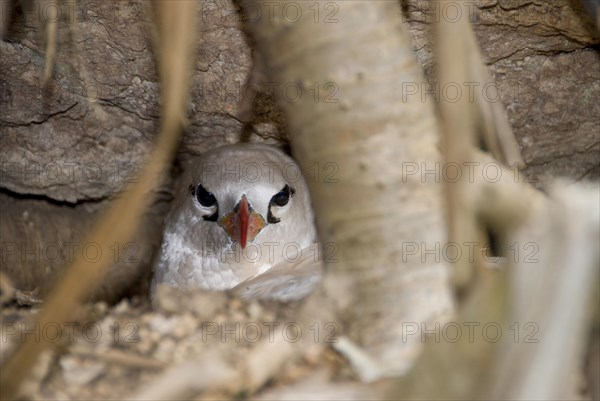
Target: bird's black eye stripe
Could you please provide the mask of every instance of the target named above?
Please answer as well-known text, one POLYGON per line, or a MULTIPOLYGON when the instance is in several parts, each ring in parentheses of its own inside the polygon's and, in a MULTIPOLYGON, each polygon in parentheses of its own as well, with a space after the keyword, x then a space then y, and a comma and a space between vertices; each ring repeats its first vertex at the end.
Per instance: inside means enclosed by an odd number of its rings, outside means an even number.
POLYGON ((198 201, 203 207, 210 207, 217 206, 217 210, 212 215, 208 216, 204 216, 203 219, 209 221, 218 221, 218 208, 217 201, 215 197, 212 193, 207 191, 200 183, 197 187, 190 185, 189 189, 191 193, 198 201))
POLYGON ((217 201, 213 194, 207 191, 202 185, 198 185, 195 191, 195 193, 196 197, 202 206, 206 207, 210 207, 216 205, 217 201))
POLYGON ((275 224, 280 222, 280 219, 273 216, 271 211, 270 206, 268 211, 267 218, 267 222, 270 224, 275 224))
POLYGON ((209 221, 214 222, 218 221, 218 211, 209 216, 203 216, 203 218, 205 221, 209 221))
POLYGON ((274 217, 271 211, 271 206, 275 205, 281 207, 282 207, 288 204, 290 198, 295 194, 295 190, 286 184, 284 188, 279 192, 272 197, 269 204, 269 208, 267 218, 268 223, 274 224, 280 222, 279 218, 274 217))
POLYGON ((286 205, 289 201, 290 197, 296 192, 291 188, 288 186, 290 185, 285 185, 285 187, 279 192, 272 197, 270 203, 281 207, 286 205))

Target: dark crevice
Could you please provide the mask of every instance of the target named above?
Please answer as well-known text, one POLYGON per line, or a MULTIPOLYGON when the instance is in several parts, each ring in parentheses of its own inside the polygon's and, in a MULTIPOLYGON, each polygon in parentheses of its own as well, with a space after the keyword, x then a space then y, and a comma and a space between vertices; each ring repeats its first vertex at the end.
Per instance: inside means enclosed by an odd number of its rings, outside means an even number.
POLYGON ((146 117, 141 115, 135 111, 134 110, 130 110, 117 103, 110 99, 102 98, 97 99, 103 104, 117 108, 129 114, 135 115, 137 117, 142 120, 147 121, 154 121, 159 118, 158 116, 154 117, 146 117))
POLYGON ((573 49, 565 50, 560 50, 558 49, 545 51, 540 49, 536 49, 528 47, 521 48, 514 51, 508 54, 486 61, 486 66, 491 66, 499 62, 507 60, 516 61, 523 61, 527 57, 534 57, 538 56, 553 57, 563 54, 569 54, 587 50, 600 51, 600 44, 594 44, 592 45, 588 45, 573 49), (522 57, 515 57, 516 55, 524 53, 522 57), (526 52, 528 51, 532 53, 526 52))
POLYGON ((580 176, 574 180, 577 181, 577 182, 585 180, 595 172, 600 170, 600 166, 599 165, 595 165, 590 168, 586 169, 583 173, 579 175, 580 176))
POLYGON ((51 119, 58 116, 68 113, 68 112, 79 104, 79 102, 75 102, 75 103, 69 106, 65 110, 60 110, 56 112, 48 114, 44 119, 37 121, 38 120, 31 121, 24 123, 14 123, 2 120, 0 122, 5 125, 11 127, 25 127, 35 125, 39 125, 43 124, 47 122, 51 119))
POLYGON ((26 194, 20 193, 0 186, 0 195, 5 195, 17 200, 24 200, 43 201, 56 206, 60 206, 64 207, 75 208, 82 205, 91 204, 95 205, 103 202, 109 199, 109 197, 106 197, 83 199, 73 202, 62 200, 58 200, 44 195, 34 194, 26 194))

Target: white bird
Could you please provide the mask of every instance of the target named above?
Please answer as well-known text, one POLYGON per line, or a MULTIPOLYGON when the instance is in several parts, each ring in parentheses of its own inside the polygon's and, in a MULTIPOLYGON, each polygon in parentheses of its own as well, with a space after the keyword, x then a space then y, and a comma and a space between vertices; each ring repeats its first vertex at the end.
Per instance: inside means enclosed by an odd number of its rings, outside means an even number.
POLYGON ((160 283, 184 289, 197 288, 220 290, 233 289, 244 298, 271 298, 291 300, 306 296, 321 277, 321 264, 308 188, 298 165, 280 150, 271 146, 254 144, 239 144, 220 147, 205 153, 186 173, 171 210, 166 219, 162 246, 154 265, 153 292, 160 283))

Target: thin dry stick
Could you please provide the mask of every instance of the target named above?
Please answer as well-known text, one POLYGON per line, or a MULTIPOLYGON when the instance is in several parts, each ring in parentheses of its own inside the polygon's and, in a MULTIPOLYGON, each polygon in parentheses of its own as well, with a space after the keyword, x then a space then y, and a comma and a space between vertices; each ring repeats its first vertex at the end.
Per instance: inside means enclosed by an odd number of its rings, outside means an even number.
MULTIPOLYGON (((500 161, 510 166, 514 165, 523 167, 524 162, 521 156, 519 147, 509 122, 502 102, 492 102, 484 98, 482 91, 476 91, 475 99, 478 110, 479 128, 484 143, 496 160, 500 161)), ((461 39, 464 41, 465 58, 469 81, 457 81, 460 82, 476 82, 485 87, 495 87, 495 83, 483 61, 472 26, 467 19, 462 19, 455 24, 461 39)), ((463 4, 463 15, 468 15, 466 8, 463 4)))
MULTIPOLYGON (((171 161, 175 152, 181 132, 181 125, 186 108, 189 91, 189 78, 196 28, 196 3, 187 1, 172 1, 167 4, 163 2, 156 2, 158 20, 166 29, 161 29, 162 51, 160 59, 160 69, 162 82, 163 112, 163 119, 159 136, 154 150, 137 184, 131 188, 121 197, 117 198, 89 236, 86 241, 97 243, 103 250, 115 242, 126 242, 134 233, 151 198, 150 194, 160 175, 171 161)), ((71 318, 75 309, 98 284, 105 270, 112 263, 108 253, 104 253, 95 264, 80 257, 68 268, 64 277, 49 296, 45 306, 37 318, 40 328, 51 322, 59 324, 71 318)), ((0 390, 2 399, 16 399, 21 382, 26 378, 36 360, 43 351, 51 348, 52 344, 45 341, 33 341, 31 336, 15 353, 2 370, 0 378, 0 390)))
POLYGON ((56 7, 47 7, 46 9, 52 14, 47 15, 48 20, 46 23, 46 53, 44 75, 43 79, 44 85, 48 84, 51 78, 56 58, 57 44, 58 11, 56 7))
MULTIPOLYGON (((507 165, 523 165, 519 148, 501 103, 487 101, 480 92, 475 95, 474 102, 465 96, 461 97, 457 102, 441 102, 440 107, 445 148, 444 154, 447 165, 454 164, 460 167, 462 178, 470 176, 475 157, 473 153, 480 136, 494 158, 507 165)), ((437 50, 440 61, 439 79, 442 84, 450 82, 475 82, 485 85, 494 83, 482 59, 472 27, 466 18, 454 23, 440 23, 436 25, 437 50)), ((473 191, 473 184, 470 180, 460 179, 456 182, 446 182, 447 214, 450 243, 462 244, 475 242, 481 244, 487 242, 483 225, 476 222, 475 197, 470 195, 473 191)), ((474 279, 474 270, 469 258, 461 258, 454 266, 453 282, 459 291, 464 291, 474 279)), ((481 252, 477 249, 475 265, 482 266, 481 252)), ((468 15, 467 8, 463 5, 463 15, 468 15)))
MULTIPOLYGON (((476 134, 475 130, 476 110, 473 103, 466 97, 462 97, 456 102, 440 102, 441 126, 443 137, 445 164, 455 163, 462 170, 472 158, 472 152, 474 145, 476 134)), ((452 82, 468 82, 472 80, 467 63, 470 58, 468 54, 473 54, 472 49, 466 37, 468 33, 468 22, 460 21, 456 23, 449 23, 441 22, 436 25, 436 49, 440 65, 439 74, 439 80, 441 84, 452 82)), ((464 196, 470 184, 469 180, 461 179, 456 182, 445 182, 447 214, 448 239, 450 243, 463 244, 471 242, 477 242, 479 229, 473 209, 472 198, 464 196)), ((453 282, 458 291, 465 289, 474 278, 474 271, 471 262, 468 258, 460 258, 453 266, 453 282)))
POLYGON ((83 357, 91 358, 114 364, 145 369, 164 369, 168 364, 159 360, 131 353, 113 349, 112 350, 97 352, 86 349, 73 347, 70 351, 71 354, 83 357))

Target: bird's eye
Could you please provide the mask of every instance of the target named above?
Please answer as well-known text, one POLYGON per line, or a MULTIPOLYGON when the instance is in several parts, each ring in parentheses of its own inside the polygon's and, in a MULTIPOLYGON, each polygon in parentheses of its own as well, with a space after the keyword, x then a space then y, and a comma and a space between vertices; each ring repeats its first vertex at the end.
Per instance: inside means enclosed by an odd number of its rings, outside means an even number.
POLYGON ((217 201, 214 195, 206 190, 202 185, 198 185, 195 192, 195 195, 201 205, 205 207, 211 207, 216 205, 217 201))
POLYGON ((273 196, 270 202, 272 204, 282 207, 286 205, 289 202, 290 196, 294 194, 294 189, 290 188, 288 185, 284 185, 286 186, 279 192, 273 196))
POLYGON ((274 216, 270 207, 274 205, 282 207, 288 204, 290 197, 294 195, 295 190, 287 185, 283 189, 272 197, 269 204, 269 208, 267 218, 267 222, 271 224, 275 224, 280 222, 279 218, 274 216))

